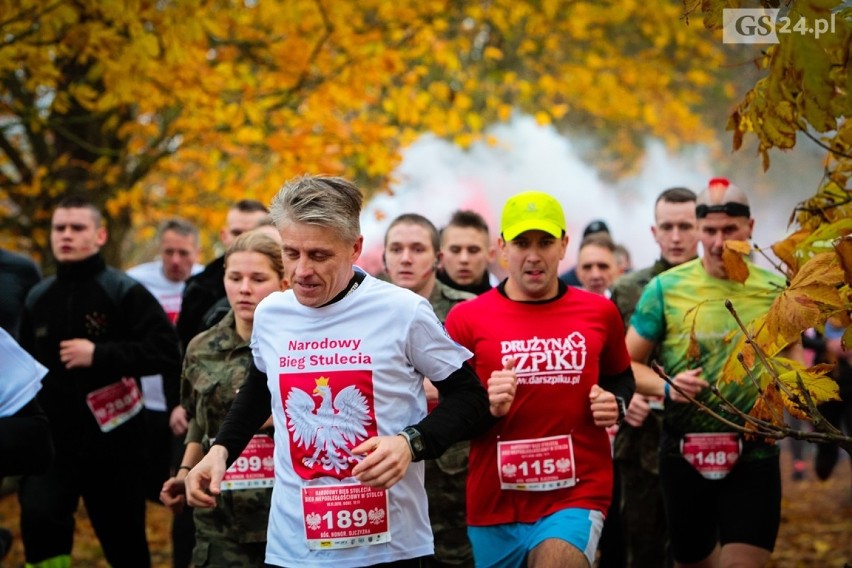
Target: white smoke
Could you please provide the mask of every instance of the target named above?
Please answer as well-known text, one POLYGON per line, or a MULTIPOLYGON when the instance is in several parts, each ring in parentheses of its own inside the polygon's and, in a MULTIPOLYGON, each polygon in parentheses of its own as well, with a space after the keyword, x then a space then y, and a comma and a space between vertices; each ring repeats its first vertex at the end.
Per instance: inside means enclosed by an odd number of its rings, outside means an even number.
POLYGON ((424 136, 404 151, 402 163, 394 175, 393 195, 378 195, 368 203, 362 216, 362 231, 365 237, 364 254, 359 264, 373 272, 380 270, 383 236, 391 220, 400 214, 414 212, 424 215, 440 229, 456 209, 472 209, 482 214, 490 226, 493 241, 499 232, 500 211, 506 199, 515 193, 532 189, 548 192, 559 199, 565 211, 571 242, 562 269, 573 266, 583 229, 593 219, 603 219, 608 225, 614 240, 628 247, 636 268, 650 265, 658 257, 658 249, 650 233, 655 197, 664 189, 674 186, 685 186, 699 192, 713 176, 726 175, 750 193, 756 223, 754 241, 765 248, 783 237, 790 212, 795 204, 813 193, 821 173, 818 153, 811 148, 797 149, 794 162, 787 154, 774 158, 773 166, 766 175, 761 172, 758 158, 741 150, 720 164, 705 147, 689 147, 673 155, 662 143, 652 140, 647 143, 645 158, 638 174, 614 184, 605 182, 595 169, 581 158, 575 143, 549 126, 541 126, 530 116, 517 114, 510 122, 493 126, 486 134, 497 143, 479 142, 466 151, 451 143, 430 135, 424 136), (807 183, 793 181, 791 171, 801 179, 803 172, 810 172, 807 183))

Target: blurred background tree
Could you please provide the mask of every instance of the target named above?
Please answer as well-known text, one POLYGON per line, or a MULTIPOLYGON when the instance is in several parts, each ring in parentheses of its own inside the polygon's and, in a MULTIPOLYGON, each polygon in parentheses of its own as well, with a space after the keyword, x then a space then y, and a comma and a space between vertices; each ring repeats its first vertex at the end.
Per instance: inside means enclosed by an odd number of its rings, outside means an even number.
POLYGON ((110 263, 122 266, 121 247, 151 237, 156 220, 175 213, 196 221, 211 241, 230 201, 247 196, 267 201, 285 179, 304 172, 337 174, 356 179, 368 193, 387 189, 402 148, 428 131, 467 147, 490 124, 507 119, 515 109, 535 115, 538 121, 592 136, 597 143, 589 158, 612 177, 636 165, 646 136, 658 137, 670 146, 713 141, 712 119, 702 118, 707 108, 727 110, 737 91, 732 83, 743 71, 727 67, 718 32, 685 23, 681 1, 484 0, 469 2, 446 0, 275 0, 231 2, 212 0, 0 0, 0 244, 46 260, 49 216, 55 202, 68 192, 84 192, 105 208, 112 237, 105 251, 110 263))

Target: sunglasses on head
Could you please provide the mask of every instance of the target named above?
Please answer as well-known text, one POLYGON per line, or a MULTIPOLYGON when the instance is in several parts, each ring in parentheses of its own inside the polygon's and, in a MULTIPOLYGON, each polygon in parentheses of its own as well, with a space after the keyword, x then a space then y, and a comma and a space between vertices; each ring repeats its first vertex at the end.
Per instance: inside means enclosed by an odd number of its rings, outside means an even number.
POLYGON ((699 219, 704 218, 711 213, 723 213, 733 217, 750 217, 750 207, 741 203, 727 202, 727 203, 715 205, 711 205, 701 204, 696 207, 696 215, 699 219))

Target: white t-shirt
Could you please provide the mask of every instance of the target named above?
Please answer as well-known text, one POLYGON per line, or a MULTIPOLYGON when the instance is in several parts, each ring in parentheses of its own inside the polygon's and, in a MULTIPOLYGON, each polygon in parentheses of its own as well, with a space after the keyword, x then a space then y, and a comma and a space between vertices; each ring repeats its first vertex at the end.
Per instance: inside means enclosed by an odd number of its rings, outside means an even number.
POLYGON ((45 367, 24 350, 6 330, 0 327, 0 417, 8 417, 13 415, 33 399, 41 388, 41 381, 48 371, 45 367))
MULTIPOLYGON (((176 322, 181 310, 182 296, 185 286, 185 281, 177 282, 168 279, 164 274, 161 260, 156 260, 135 266, 127 270, 127 274, 142 284, 155 297, 166 312, 173 324, 176 322)), ((205 266, 195 263, 192 268, 191 275, 197 274, 203 270, 205 266)))
POLYGON ((300 305, 292 291, 274 293, 263 300, 255 311, 252 344, 255 365, 267 375, 275 430, 275 480, 269 524, 266 562, 280 566, 321 567, 361 566, 432 555, 433 543, 423 482, 423 463, 412 463, 402 480, 389 490, 389 542, 331 550, 310 550, 307 543, 301 488, 355 483, 347 455, 349 449, 376 435, 393 435, 426 417, 426 402, 423 386, 424 375, 435 381, 447 378, 473 354, 450 339, 427 301, 410 291, 365 275, 364 281, 345 298, 329 306, 314 309, 300 305))
MULTIPOLYGON (((173 324, 175 324, 180 313, 185 282, 176 282, 168 279, 164 274, 161 260, 157 260, 138 265, 127 270, 128 275, 142 284, 159 302, 173 324)), ((145 408, 156 411, 166 411, 167 407, 162 382, 162 376, 158 374, 140 377, 145 408)), ((205 266, 195 263, 190 274, 195 275, 203 270, 205 266)))

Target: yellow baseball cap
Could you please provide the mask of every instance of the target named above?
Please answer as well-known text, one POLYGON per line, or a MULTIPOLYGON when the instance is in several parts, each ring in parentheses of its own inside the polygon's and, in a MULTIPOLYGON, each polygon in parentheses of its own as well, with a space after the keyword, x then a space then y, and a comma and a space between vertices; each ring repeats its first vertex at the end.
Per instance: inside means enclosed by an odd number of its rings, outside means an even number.
POLYGON ((566 224, 563 210, 559 202, 549 194, 537 191, 528 191, 511 196, 504 206, 501 219, 501 233, 504 240, 509 241, 526 231, 533 230, 541 230, 557 238, 561 237, 566 230, 566 224))

